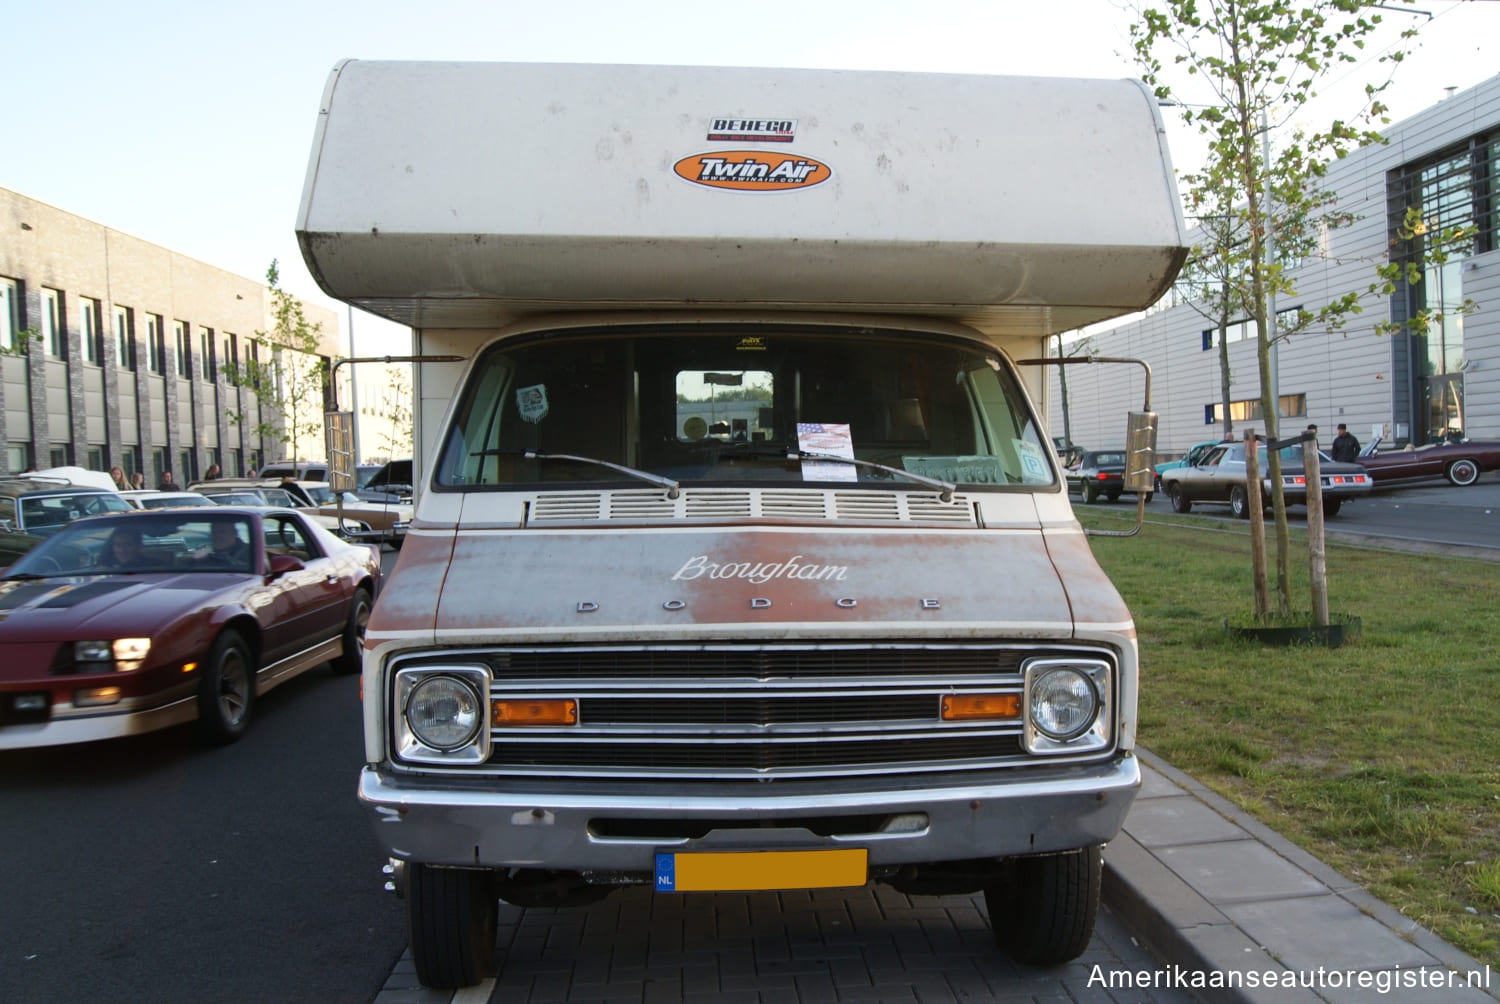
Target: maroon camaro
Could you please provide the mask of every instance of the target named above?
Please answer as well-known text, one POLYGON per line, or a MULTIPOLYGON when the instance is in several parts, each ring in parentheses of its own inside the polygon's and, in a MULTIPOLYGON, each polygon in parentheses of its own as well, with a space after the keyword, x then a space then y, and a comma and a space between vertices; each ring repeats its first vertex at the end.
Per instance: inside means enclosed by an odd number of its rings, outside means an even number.
POLYGON ((1500 441, 1461 440, 1401 449, 1383 448, 1378 438, 1363 450, 1355 462, 1367 469, 1376 484, 1416 479, 1445 478, 1455 486, 1466 486, 1474 484, 1483 472, 1500 469, 1500 441))
POLYGON ((295 511, 217 507, 133 512, 79 519, 40 543, 0 574, 0 749, 64 744, 136 734, 192 721, 205 742, 231 743, 245 731, 256 696, 326 661, 341 673, 359 670, 363 632, 380 585, 379 555, 370 545, 345 543, 295 511))

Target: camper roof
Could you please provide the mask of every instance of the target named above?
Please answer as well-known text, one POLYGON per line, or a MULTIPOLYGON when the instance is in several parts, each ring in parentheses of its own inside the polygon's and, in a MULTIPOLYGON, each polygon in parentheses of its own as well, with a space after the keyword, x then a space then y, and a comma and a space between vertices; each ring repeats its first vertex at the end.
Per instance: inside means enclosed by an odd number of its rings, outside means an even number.
POLYGON ((346 61, 334 68, 325 92, 297 225, 305 262, 326 292, 376 314, 417 327, 488 327, 538 311, 692 306, 913 313, 962 321, 993 334, 1040 336, 1145 308, 1167 290, 1187 252, 1182 216, 1156 103, 1140 81, 770 69, 490 63, 346 61))

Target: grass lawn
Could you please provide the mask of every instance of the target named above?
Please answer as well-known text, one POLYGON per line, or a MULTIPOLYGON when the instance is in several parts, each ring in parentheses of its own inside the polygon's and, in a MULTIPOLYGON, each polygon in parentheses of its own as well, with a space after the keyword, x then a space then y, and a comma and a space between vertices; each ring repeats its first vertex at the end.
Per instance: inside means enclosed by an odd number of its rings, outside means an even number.
MULTIPOLYGON (((1500 681, 1500 561, 1354 548, 1327 538, 1329 613, 1359 616, 1363 635, 1337 649, 1306 645, 1282 649, 1229 638, 1223 622, 1250 623, 1253 605, 1248 523, 1152 514, 1140 535, 1128 538, 1091 537, 1093 551, 1132 609, 1140 640, 1142 679, 1138 741, 1474 958, 1500 967, 1500 681)), ((1293 516, 1291 560, 1294 608, 1311 609, 1305 527, 1293 516)), ((1081 511, 1079 518, 1088 527, 1118 529, 1127 522, 1123 509, 1081 511)), ((1274 530, 1268 523, 1270 562, 1274 579, 1274 530)))

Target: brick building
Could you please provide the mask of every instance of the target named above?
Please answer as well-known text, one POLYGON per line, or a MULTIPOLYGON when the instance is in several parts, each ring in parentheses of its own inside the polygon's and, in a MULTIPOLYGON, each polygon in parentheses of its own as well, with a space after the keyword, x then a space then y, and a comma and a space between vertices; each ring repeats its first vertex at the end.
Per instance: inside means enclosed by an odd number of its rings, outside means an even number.
MULTIPOLYGON (((247 473, 291 450, 281 439, 259 437, 254 430, 263 420, 257 395, 227 382, 226 363, 271 362, 271 349, 255 335, 273 328, 271 290, 261 283, 222 270, 5 189, 0 189, 0 445, 0 474, 72 464, 102 471, 120 465, 128 474, 140 471, 152 487, 167 469, 183 485, 217 463, 227 477, 247 473)), ((303 303, 307 323, 320 327, 319 353, 325 359, 336 354, 339 319, 334 311, 303 303)), ((299 443, 302 456, 322 456, 320 437, 299 443)), ((321 416, 322 400, 309 403, 321 416)))

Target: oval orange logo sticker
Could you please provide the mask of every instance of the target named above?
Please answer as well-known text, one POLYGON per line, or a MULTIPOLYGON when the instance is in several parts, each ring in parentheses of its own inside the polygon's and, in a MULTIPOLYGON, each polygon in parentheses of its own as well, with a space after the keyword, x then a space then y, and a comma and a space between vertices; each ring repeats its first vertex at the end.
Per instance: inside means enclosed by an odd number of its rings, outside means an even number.
POLYGON ((814 159, 789 153, 754 151, 714 151, 685 157, 674 164, 674 172, 686 181, 714 188, 759 192, 769 192, 807 189, 828 180, 833 174, 830 167, 814 159))

